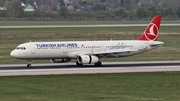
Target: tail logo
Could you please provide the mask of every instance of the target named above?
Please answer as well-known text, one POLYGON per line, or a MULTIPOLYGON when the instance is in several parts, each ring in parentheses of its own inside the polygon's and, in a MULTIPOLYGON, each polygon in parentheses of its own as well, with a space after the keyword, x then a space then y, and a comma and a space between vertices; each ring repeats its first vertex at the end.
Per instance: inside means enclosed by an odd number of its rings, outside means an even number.
POLYGON ((144 31, 145 37, 149 40, 156 40, 158 36, 158 28, 156 24, 153 23, 149 24, 149 25, 145 32, 144 31))

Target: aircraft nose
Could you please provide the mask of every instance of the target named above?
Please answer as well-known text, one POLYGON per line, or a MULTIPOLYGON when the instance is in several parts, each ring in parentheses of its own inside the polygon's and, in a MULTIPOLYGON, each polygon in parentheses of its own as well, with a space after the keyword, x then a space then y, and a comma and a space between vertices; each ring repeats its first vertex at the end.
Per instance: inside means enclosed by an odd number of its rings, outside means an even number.
POLYGON ((15 59, 17 56, 17 55, 15 51, 13 51, 15 50, 11 51, 10 56, 14 57, 15 59))

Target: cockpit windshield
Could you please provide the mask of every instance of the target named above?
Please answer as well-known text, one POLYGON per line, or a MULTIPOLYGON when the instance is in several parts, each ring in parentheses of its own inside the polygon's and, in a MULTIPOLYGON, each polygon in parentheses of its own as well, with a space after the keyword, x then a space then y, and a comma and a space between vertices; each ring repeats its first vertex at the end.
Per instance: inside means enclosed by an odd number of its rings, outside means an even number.
POLYGON ((26 48, 24 47, 17 47, 16 50, 26 50, 26 48))

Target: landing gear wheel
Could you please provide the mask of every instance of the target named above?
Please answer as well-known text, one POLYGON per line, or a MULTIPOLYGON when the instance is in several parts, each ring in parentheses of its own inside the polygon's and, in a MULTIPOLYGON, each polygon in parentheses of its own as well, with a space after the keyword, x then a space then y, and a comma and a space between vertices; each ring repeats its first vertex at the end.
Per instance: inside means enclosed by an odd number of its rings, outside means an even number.
POLYGON ((27 68, 28 66, 28 68, 32 67, 31 63, 33 62, 30 60, 28 60, 27 68))
POLYGON ((102 63, 100 61, 94 64, 96 67, 101 67, 102 65, 102 63))
POLYGON ((76 65, 79 66, 83 66, 83 64, 82 64, 77 61, 76 60, 76 65))
POLYGON ((33 66, 31 64, 27 64, 28 69, 29 68, 33 66))

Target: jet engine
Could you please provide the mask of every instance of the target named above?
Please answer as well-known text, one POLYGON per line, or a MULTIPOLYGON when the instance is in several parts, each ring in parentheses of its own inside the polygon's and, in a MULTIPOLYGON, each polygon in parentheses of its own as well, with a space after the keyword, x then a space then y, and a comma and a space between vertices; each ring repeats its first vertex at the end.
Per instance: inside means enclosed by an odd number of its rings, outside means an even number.
POLYGON ((62 63, 71 61, 71 59, 70 59, 66 58, 68 59, 51 59, 49 60, 53 63, 62 63))
POLYGON ((97 56, 89 55, 78 55, 77 58, 78 63, 83 64, 87 64, 96 63, 100 60, 99 59, 97 56))

